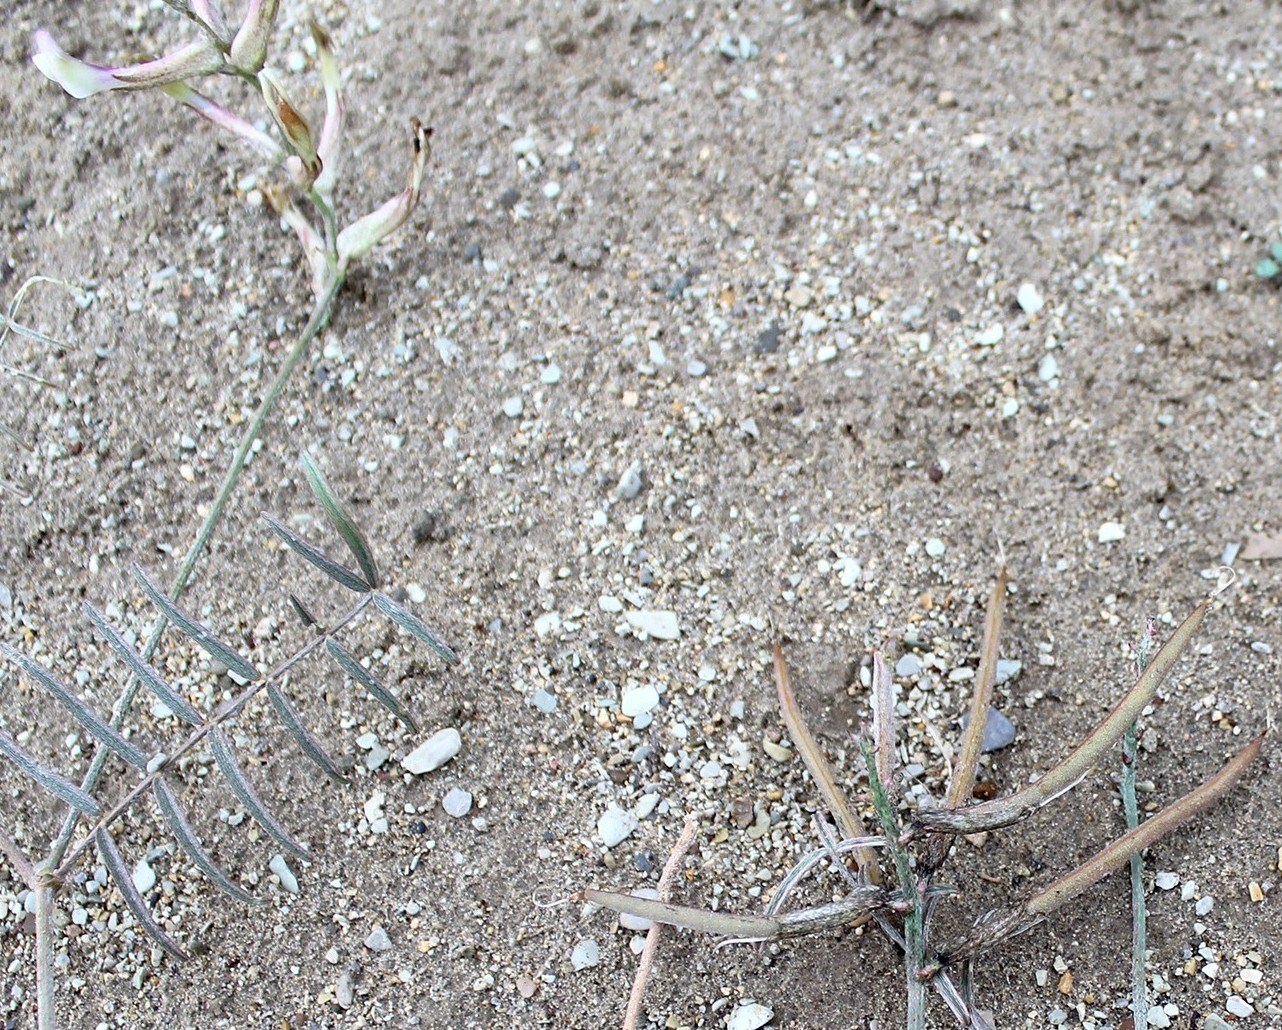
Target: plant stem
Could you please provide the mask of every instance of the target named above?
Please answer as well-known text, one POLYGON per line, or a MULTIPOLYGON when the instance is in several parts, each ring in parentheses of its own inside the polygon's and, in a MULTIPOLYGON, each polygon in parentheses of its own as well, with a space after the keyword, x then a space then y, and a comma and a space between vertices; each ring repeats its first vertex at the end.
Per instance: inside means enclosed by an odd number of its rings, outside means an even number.
POLYGON ((37 1022, 38 1030, 55 1030, 57 1023, 54 996, 55 972, 53 966, 53 921, 54 893, 53 884, 41 874, 32 888, 35 897, 36 917, 36 940, 37 1022))
MULTIPOLYGON (((1131 896, 1133 928, 1131 972, 1132 978, 1132 1010, 1134 1030, 1149 1030, 1145 969, 1146 943, 1146 902, 1143 883, 1143 854, 1138 852, 1130 857, 1131 896)), ((1137 723, 1133 723, 1122 740, 1123 760, 1120 788, 1128 831, 1136 830, 1140 824, 1136 794, 1136 766, 1138 746, 1137 723)), ((1149 619, 1137 651, 1136 660, 1137 672, 1142 672, 1151 659, 1156 639, 1156 623, 1149 619)))
POLYGON ((879 775, 875 751, 870 743, 864 739, 861 747, 868 773, 873 806, 888 842, 887 846, 895 865, 900 889, 909 908, 904 916, 903 935, 907 996, 907 1030, 926 1030, 926 983, 920 975, 925 960, 924 909, 911 859, 901 840, 901 830, 897 814, 888 792, 879 775))
MULTIPOLYGON (((288 380, 311 343, 328 323, 335 301, 344 281, 344 276, 336 275, 318 298, 308 320, 243 433, 213 504, 185 557, 171 587, 170 596, 177 601, 187 587, 195 567, 221 518, 251 451, 288 380)), ((50 850, 47 862, 49 868, 62 867, 64 855, 79 822, 80 813, 72 809, 64 819, 61 829, 50 850)), ((111 725, 118 730, 130 711, 139 686, 139 679, 131 674, 113 709, 111 725)), ((93 793, 110 753, 107 748, 99 747, 81 786, 88 793, 93 793)), ((168 621, 162 614, 158 619, 146 642, 141 655, 146 662, 154 656, 168 621)))

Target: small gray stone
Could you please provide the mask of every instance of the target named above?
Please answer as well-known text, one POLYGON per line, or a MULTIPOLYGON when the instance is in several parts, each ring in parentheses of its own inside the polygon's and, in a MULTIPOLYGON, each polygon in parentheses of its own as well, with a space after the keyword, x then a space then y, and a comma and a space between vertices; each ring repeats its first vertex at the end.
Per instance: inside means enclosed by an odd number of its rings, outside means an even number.
POLYGON ((636 498, 641 491, 643 485, 642 476, 642 465, 638 462, 634 462, 624 472, 617 483, 616 494, 621 500, 631 500, 636 498))
POLYGON ((1022 661, 1009 659, 997 659, 994 681, 996 686, 1007 682, 1018 676, 1022 670, 1022 661))
POLYGON ((648 637, 664 640, 673 640, 678 639, 680 632, 678 618, 675 612, 666 610, 643 610, 627 613, 626 619, 630 626, 642 632, 648 637))
POLYGON ((1201 1024, 1201 1030, 1233 1030, 1230 1026, 1224 1019, 1213 1013, 1209 1013, 1205 1015, 1201 1024))
POLYGON ((919 675, 922 669, 921 661, 917 655, 910 652, 905 654, 898 659, 895 666, 895 671, 896 675, 902 678, 910 678, 919 675))
MULTIPOLYGON (((984 729, 983 751, 987 753, 1009 746, 1015 739, 1015 726, 1004 714, 994 707, 990 706, 984 729)), ((964 729, 969 723, 969 712, 961 720, 964 729)))
POLYGON ((544 689, 540 688, 533 693, 529 699, 529 703, 535 707, 538 711, 544 714, 550 714, 556 711, 557 707, 557 701, 555 696, 544 689))
POLYGON ((335 998, 339 1006, 345 1010, 351 1008, 355 999, 351 975, 346 970, 338 976, 335 989, 335 998))
POLYGON ((1019 306, 1026 314, 1034 315, 1040 312, 1044 306, 1044 298, 1039 288, 1034 283, 1026 282, 1020 285, 1017 291, 1016 299, 1019 306))
POLYGON ((520 417, 524 410, 524 404, 523 399, 519 396, 513 396, 506 399, 503 404, 502 409, 505 416, 514 419, 520 417))
POLYGON ((753 1002, 743 1002, 736 1007, 730 1016, 726 1024, 727 1030, 759 1030, 767 1025, 773 1018, 773 1010, 766 1006, 753 1002))
POLYGON ((298 895, 300 890, 297 878, 282 855, 278 853, 272 857, 269 863, 269 869, 280 881, 282 888, 289 893, 298 895))
POLYGON ((133 873, 133 880, 135 888, 142 894, 149 892, 155 885, 157 878, 154 871, 145 858, 138 861, 133 873))
POLYGON ((439 731, 403 758, 401 764, 406 770, 415 775, 419 775, 436 770, 445 764, 458 754, 461 749, 461 737, 457 729, 450 727, 439 731))
POLYGON ((657 689, 649 684, 629 689, 624 691, 621 698, 620 707, 623 715, 634 719, 642 714, 651 712, 659 703, 660 699, 657 689))
POLYGON ((372 951, 381 952, 391 950, 393 945, 385 929, 380 926, 374 929, 364 942, 365 947, 372 951))
MULTIPOLYGON (((639 932, 648 931, 653 924, 651 919, 625 913, 620 913, 618 920, 620 926, 624 929, 639 932)), ((657 888, 640 888, 631 892, 631 896, 651 900, 657 900, 659 896, 657 888)))
POLYGON ((446 794, 442 801, 442 805, 446 813, 452 817, 459 818, 466 816, 471 809, 474 797, 467 791, 455 786, 446 794))

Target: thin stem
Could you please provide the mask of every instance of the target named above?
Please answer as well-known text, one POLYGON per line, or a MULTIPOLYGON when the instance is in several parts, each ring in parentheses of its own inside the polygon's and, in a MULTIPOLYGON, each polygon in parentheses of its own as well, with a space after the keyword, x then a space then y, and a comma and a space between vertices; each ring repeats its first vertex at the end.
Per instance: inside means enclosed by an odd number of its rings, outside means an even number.
MULTIPOLYGON (((181 597, 237 483, 252 448, 286 384, 310 344, 328 323, 337 296, 345 279, 339 274, 331 280, 316 302, 308 320, 242 435, 212 507, 187 553, 171 587, 170 596, 175 600, 181 597)), ((58 836, 51 847, 47 862, 50 868, 63 868, 66 850, 79 822, 80 814, 72 809, 65 818, 58 836)), ((113 709, 111 725, 118 730, 130 711, 139 686, 139 679, 131 674, 113 709)), ((92 793, 97 785, 110 752, 100 746, 81 785, 87 793, 92 793)), ((142 653, 145 662, 154 656, 169 621, 161 615, 150 633, 142 653)))
POLYGON ((34 889, 36 884, 36 871, 30 859, 12 837, 7 834, 4 830, 0 828, 0 850, 9 861, 20 878, 30 889, 34 889))
POLYGON ((35 897, 37 967, 36 971, 37 991, 37 1030, 55 1030, 57 1023, 54 995, 55 975, 53 949, 53 934, 54 884, 41 875, 32 889, 35 897))
MULTIPOLYGON (((1133 1030, 1148 1030, 1148 1006, 1145 970, 1146 940, 1146 903, 1143 881, 1143 855, 1138 852, 1130 857, 1131 900, 1133 919, 1132 957, 1131 961, 1133 1030)), ((1138 734, 1136 721, 1127 731, 1122 741, 1123 759, 1120 788, 1128 831, 1138 829, 1139 817, 1136 790, 1136 765, 1138 754, 1138 734)), ((1137 653, 1136 662, 1137 672, 1142 672, 1149 662, 1156 643, 1156 624, 1149 619, 1137 653)))
MULTIPOLYGON (((822 797, 842 832, 843 838, 859 838, 867 835, 861 820, 851 809, 844 795, 838 790, 832 771, 805 723, 792 690, 788 668, 779 644, 774 644, 773 651, 778 700, 785 725, 822 797)), ((881 883, 881 872, 875 852, 866 848, 856 852, 856 859, 861 869, 866 870, 869 879, 873 884, 881 883)))
POLYGON ((264 677, 247 685, 241 693, 218 709, 210 720, 194 729, 186 741, 158 767, 145 775, 114 807, 102 815, 88 834, 71 850, 54 875, 55 880, 63 879, 85 851, 94 846, 94 837, 99 829, 108 829, 141 795, 149 790, 153 782, 167 768, 191 751, 212 731, 233 719, 247 704, 270 684, 281 681, 291 669, 335 637, 337 633, 353 621, 371 602, 374 595, 370 593, 363 596, 325 633, 314 636, 299 650, 279 663, 264 677))
MULTIPOLYGON (((623 1030, 634 1030, 638 1025, 646 987, 651 974, 663 924, 655 921, 649 929, 639 962, 623 1023, 623 1030)), ((661 874, 658 889, 659 900, 665 902, 670 899, 673 884, 682 862, 694 839, 698 824, 698 819, 692 816, 687 818, 681 834, 670 855, 661 874)))
POLYGON ((982 752, 985 728, 995 680, 1001 630, 1008 579, 1007 568, 1003 565, 999 569, 987 609, 980 664, 970 710, 970 717, 960 753, 955 762, 952 777, 946 797, 946 803, 949 808, 958 808, 970 799, 974 787, 979 759, 982 752))
POLYGON ((908 909, 904 914, 903 935, 907 997, 907 1030, 926 1030, 926 984, 920 974, 925 961, 925 923, 922 899, 908 851, 901 841, 901 831, 897 813, 886 789, 880 778, 874 747, 865 740, 860 743, 868 773, 873 805, 888 843, 888 849, 894 861, 901 891, 908 909))

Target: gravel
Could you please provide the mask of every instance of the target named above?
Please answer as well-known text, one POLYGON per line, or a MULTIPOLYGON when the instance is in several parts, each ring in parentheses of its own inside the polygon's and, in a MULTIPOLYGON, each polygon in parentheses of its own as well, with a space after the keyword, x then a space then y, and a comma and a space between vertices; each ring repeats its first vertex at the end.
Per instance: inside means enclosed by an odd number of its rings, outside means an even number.
POLYGON ((401 761, 402 766, 411 774, 419 775, 437 770, 458 755, 462 746, 462 739, 458 730, 450 726, 439 731, 408 754, 401 761))

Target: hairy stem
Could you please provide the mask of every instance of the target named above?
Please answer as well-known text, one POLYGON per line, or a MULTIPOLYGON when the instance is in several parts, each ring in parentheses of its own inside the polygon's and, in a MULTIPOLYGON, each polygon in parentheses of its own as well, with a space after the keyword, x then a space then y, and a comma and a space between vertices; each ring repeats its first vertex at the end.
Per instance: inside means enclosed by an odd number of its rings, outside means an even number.
POLYGON ((260 679, 247 685, 241 693, 225 704, 206 722, 193 730, 188 739, 156 768, 146 774, 115 806, 100 817, 91 830, 65 857, 54 875, 55 880, 62 880, 83 854, 93 846, 97 830, 107 830, 144 793, 151 789, 152 783, 168 767, 195 748, 210 733, 236 716, 250 701, 271 684, 281 681, 291 669, 335 637, 337 633, 353 621, 372 602, 374 594, 363 595, 327 632, 312 637, 301 649, 282 661, 260 679))
POLYGON ((55 1030, 57 1023, 54 995, 55 975, 53 949, 53 935, 54 885, 43 876, 39 876, 32 889, 35 897, 36 935, 37 1030, 55 1030))
MULTIPOLYGON (((181 597, 190 581, 193 571, 221 518, 251 451, 287 382, 311 343, 328 323, 335 301, 344 281, 343 276, 335 276, 315 304, 308 320, 242 435, 213 504, 185 557, 171 587, 170 596, 175 600, 181 597)), ((59 833, 50 849, 47 861, 49 868, 61 868, 65 865, 64 856, 79 822, 80 813, 73 809, 66 815, 59 833)), ((130 675, 113 709, 111 724, 114 729, 120 728, 131 709, 140 684, 136 676, 130 675)), ((82 789, 91 794, 97 785, 110 752, 99 746, 82 783, 82 789)), ((149 661, 157 650, 168 621, 162 614, 147 638, 142 654, 144 661, 149 661)))

